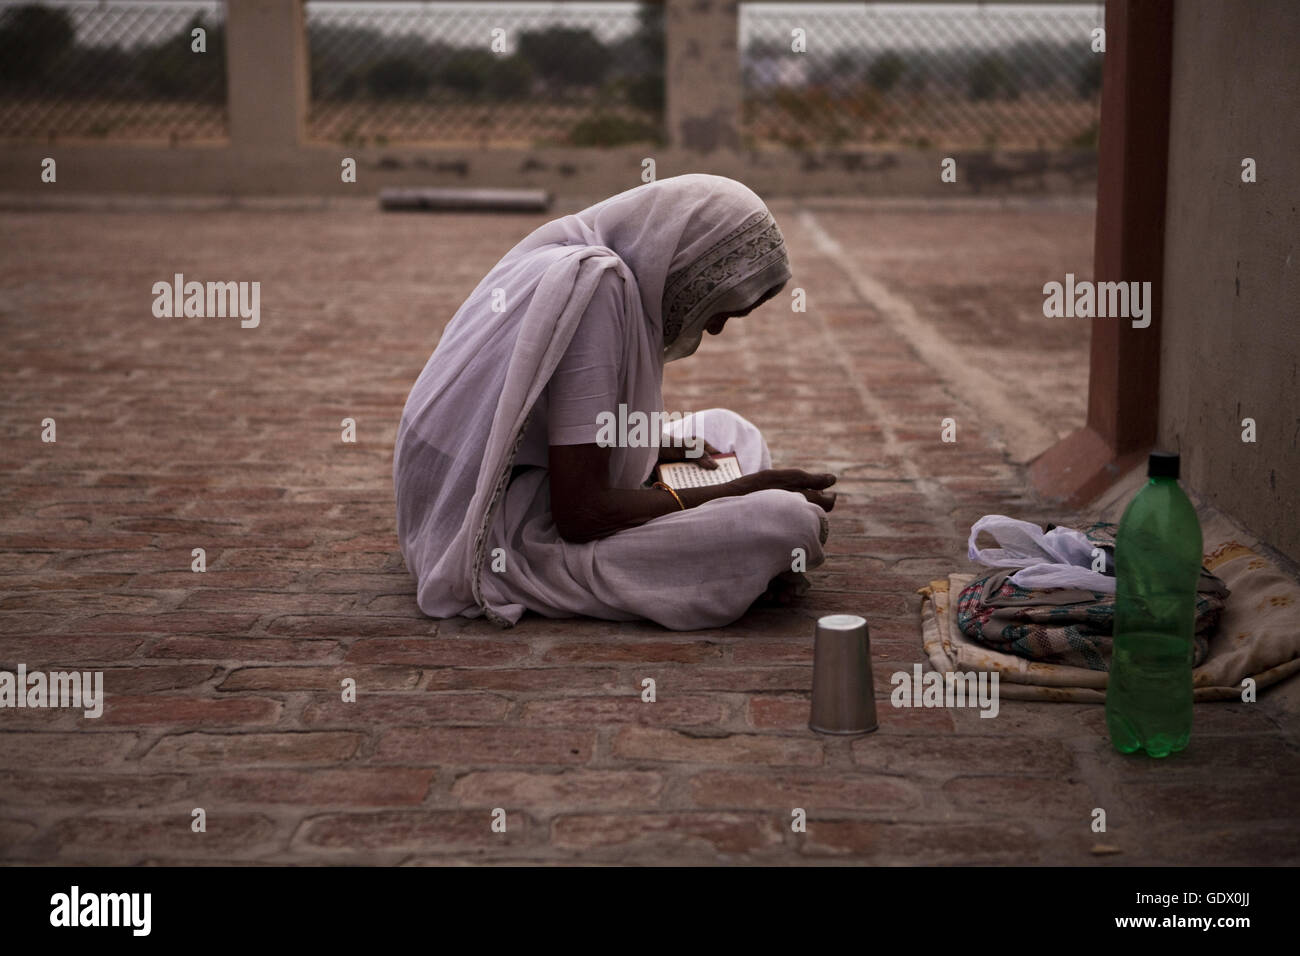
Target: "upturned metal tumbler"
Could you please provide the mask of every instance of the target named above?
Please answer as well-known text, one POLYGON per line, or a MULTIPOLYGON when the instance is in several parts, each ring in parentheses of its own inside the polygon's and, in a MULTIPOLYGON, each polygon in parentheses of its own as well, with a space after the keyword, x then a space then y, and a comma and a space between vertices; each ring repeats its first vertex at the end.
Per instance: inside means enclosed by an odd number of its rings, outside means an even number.
POLYGON ((814 731, 827 734, 856 735, 872 732, 878 728, 870 654, 868 625, 865 619, 857 615, 837 614, 821 617, 816 625, 811 716, 809 726, 814 731))

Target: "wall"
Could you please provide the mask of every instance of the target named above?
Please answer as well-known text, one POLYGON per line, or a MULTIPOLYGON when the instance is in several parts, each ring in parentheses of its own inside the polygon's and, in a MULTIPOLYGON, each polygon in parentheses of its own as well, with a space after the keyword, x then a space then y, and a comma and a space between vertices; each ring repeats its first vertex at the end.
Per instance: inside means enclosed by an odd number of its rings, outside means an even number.
POLYGON ((1181 0, 1175 5, 1159 422, 1160 445, 1181 451, 1184 480, 1284 554, 1300 561, 1300 289, 1297 283, 1300 188, 1300 57, 1300 4, 1290 0, 1181 0), (1247 156, 1257 160, 1257 183, 1241 182, 1241 160, 1247 156), (1257 443, 1242 443, 1242 418, 1257 422, 1257 443))

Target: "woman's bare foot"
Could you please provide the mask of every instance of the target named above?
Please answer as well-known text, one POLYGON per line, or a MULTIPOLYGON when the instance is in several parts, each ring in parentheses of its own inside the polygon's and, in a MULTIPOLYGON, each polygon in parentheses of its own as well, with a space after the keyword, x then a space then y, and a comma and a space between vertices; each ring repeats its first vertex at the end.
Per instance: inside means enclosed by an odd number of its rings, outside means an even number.
POLYGON ((783 607, 788 606, 806 594, 810 588, 810 583, 804 573, 789 571, 780 574, 772 579, 763 595, 758 599, 756 603, 783 607))

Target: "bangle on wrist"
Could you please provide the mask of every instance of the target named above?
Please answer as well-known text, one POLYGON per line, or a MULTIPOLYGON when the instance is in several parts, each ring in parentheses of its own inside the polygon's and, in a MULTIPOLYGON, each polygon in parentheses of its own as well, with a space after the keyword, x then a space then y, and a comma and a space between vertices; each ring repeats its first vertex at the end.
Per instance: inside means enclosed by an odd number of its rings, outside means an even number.
POLYGON ((680 510, 686 510, 686 506, 676 491, 662 481, 655 481, 652 487, 662 489, 670 494, 674 499, 678 505, 680 510))

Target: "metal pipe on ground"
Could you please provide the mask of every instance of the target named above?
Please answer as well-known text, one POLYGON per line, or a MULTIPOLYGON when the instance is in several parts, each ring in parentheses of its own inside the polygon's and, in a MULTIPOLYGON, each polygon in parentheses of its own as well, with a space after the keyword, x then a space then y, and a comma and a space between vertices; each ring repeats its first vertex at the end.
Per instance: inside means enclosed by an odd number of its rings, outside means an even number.
POLYGON ((549 210, 553 196, 543 190, 518 189, 446 188, 387 188, 380 192, 379 201, 381 209, 388 211, 472 211, 535 212, 549 210))

